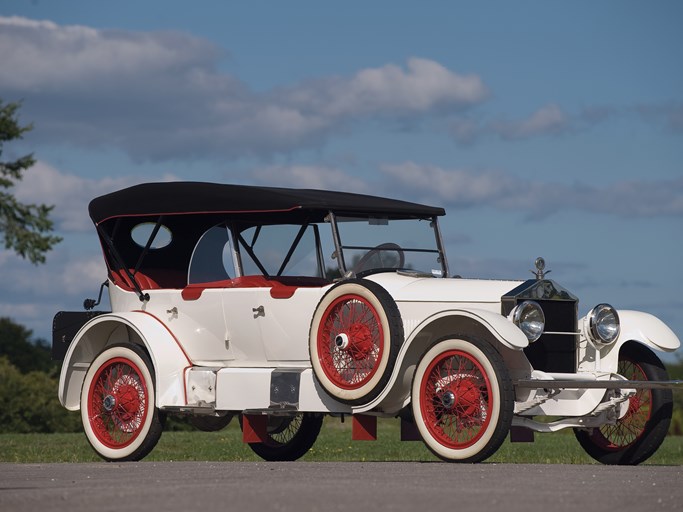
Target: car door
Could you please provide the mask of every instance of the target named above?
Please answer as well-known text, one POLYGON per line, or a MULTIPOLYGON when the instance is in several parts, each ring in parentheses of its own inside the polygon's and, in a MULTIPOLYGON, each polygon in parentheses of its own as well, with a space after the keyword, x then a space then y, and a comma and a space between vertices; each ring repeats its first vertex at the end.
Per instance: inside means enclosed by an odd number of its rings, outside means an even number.
POLYGON ((324 292, 322 287, 271 286, 271 285, 244 288, 226 289, 223 296, 224 312, 230 345, 236 358, 248 366, 261 365, 268 366, 309 365, 308 335, 314 310, 324 292))

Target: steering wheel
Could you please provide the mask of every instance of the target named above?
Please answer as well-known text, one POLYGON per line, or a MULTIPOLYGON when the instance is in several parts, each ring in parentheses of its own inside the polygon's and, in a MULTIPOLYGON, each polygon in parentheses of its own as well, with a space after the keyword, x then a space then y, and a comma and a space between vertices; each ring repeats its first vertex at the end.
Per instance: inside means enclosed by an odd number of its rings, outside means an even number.
POLYGON ((358 273, 371 268, 403 268, 405 261, 405 255, 403 249, 397 244, 389 242, 381 244, 375 247, 362 256, 359 261, 354 264, 351 270, 355 273, 358 273), (397 252, 399 260, 397 264, 395 261, 390 261, 390 267, 385 267, 382 254, 388 251, 397 252), (374 256, 378 256, 380 264, 378 267, 374 266, 367 269, 365 267, 371 260, 374 256))

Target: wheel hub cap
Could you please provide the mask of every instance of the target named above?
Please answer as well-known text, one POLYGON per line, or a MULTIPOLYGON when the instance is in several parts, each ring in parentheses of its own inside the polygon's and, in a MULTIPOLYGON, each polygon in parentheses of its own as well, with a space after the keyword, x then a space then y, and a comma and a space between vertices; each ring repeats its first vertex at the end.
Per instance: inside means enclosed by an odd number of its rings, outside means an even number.
POLYGON ((103 401, 103 405, 104 409, 108 412, 112 411, 116 406, 116 399, 113 395, 108 395, 104 397, 103 401))
POLYGON ((452 409, 456 401, 456 397, 454 393, 451 391, 447 391, 441 395, 441 402, 444 407, 448 409, 452 409))

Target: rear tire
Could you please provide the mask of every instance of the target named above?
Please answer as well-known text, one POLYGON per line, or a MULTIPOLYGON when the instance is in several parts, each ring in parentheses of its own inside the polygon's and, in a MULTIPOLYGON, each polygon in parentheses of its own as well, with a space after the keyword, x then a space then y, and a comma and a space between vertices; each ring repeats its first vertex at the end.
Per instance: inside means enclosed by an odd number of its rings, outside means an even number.
MULTIPOLYGON (((673 411, 673 394, 671 389, 637 389, 636 394, 629 399, 629 407, 627 413, 614 424, 608 424, 592 429, 574 429, 575 435, 580 444, 587 453, 596 460, 604 464, 615 465, 637 465, 651 457, 657 450, 667 435, 673 411)), ((668 373, 660 360, 650 349, 636 342, 628 342, 621 348, 617 372, 629 380, 669 380, 668 373)))
POLYGON ((145 457, 157 444, 163 429, 163 422, 158 410, 155 406, 155 392, 153 367, 146 353, 141 347, 131 344, 120 344, 105 348, 94 360, 86 373, 81 394, 81 415, 85 433, 90 444, 98 455, 108 461, 138 461, 145 457))
POLYGON ((198 415, 190 416, 189 421, 193 427, 201 431, 208 432, 213 432, 221 430, 228 426, 232 419, 233 414, 228 412, 222 415, 215 416, 209 415, 198 415))
MULTIPOLYGON (((268 416, 267 431, 268 441, 260 443, 249 443, 249 447, 260 457, 268 461, 295 461, 307 453, 316 441, 323 424, 323 415, 312 413, 300 413, 293 416, 268 416)), ((242 428, 242 415, 239 419, 242 428)))

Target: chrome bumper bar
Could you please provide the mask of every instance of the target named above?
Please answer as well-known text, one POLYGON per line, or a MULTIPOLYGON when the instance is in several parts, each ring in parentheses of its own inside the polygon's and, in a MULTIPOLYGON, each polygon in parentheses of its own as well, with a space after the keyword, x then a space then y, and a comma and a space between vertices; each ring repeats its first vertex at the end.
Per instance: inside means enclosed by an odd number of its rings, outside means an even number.
POLYGON ((683 380, 656 381, 630 380, 570 380, 526 379, 513 380, 513 385, 519 387, 536 389, 540 388, 547 389, 683 389, 683 380))

